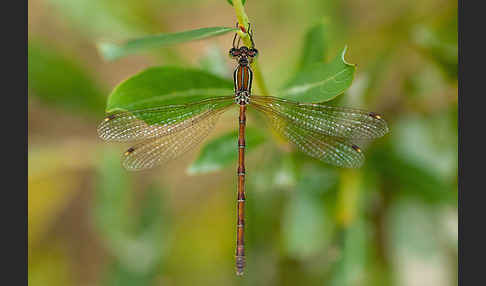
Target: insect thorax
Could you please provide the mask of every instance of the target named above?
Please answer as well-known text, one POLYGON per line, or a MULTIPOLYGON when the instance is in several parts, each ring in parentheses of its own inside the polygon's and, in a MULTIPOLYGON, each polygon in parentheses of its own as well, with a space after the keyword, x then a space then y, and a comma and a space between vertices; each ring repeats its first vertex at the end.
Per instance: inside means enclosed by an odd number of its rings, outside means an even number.
POLYGON ((245 105, 250 103, 250 96, 251 94, 247 91, 237 91, 235 94, 235 101, 236 103, 241 105, 245 105))
POLYGON ((251 89, 253 76, 253 72, 248 65, 239 65, 235 70, 234 74, 235 90, 235 100, 237 104, 248 104, 251 93, 251 89))

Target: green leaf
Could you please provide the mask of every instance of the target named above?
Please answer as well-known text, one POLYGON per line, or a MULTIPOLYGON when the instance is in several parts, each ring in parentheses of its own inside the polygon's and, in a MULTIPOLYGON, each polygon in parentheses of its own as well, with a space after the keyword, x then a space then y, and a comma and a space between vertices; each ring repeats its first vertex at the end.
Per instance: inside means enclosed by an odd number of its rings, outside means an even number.
POLYGON ((166 230, 165 219, 168 215, 163 212, 163 202, 160 188, 150 187, 139 202, 141 212, 135 212, 133 202, 133 193, 130 188, 130 178, 120 164, 119 153, 115 150, 107 150, 102 153, 98 169, 98 179, 97 188, 95 193, 93 214, 97 228, 109 251, 116 260, 123 272, 139 278, 152 276, 160 262, 168 245, 165 234, 166 230))
POLYGON ((280 94, 282 97, 300 101, 303 102, 320 102, 329 101, 345 91, 351 85, 354 75, 355 69, 355 65, 347 63, 344 58, 346 47, 342 53, 329 63, 316 63, 307 67, 296 75, 296 76, 286 87, 280 94))
POLYGON ((430 25, 418 24, 412 31, 412 39, 423 52, 431 58, 442 67, 442 70, 446 72, 450 79, 457 80, 458 58, 458 50, 457 15, 450 13, 444 22, 439 22, 438 25, 430 25))
POLYGON ((59 52, 37 43, 30 42, 28 46, 28 80, 29 90, 33 96, 40 98, 43 102, 54 105, 63 107, 71 110, 94 114, 98 113, 102 110, 104 103, 104 98, 99 87, 82 66, 75 60, 63 55, 59 52))
POLYGON ((361 219, 360 219, 348 228, 342 231, 342 244, 340 248, 341 252, 339 257, 332 267, 331 273, 333 273, 332 277, 330 278, 329 285, 333 286, 346 285, 359 285, 365 275, 366 265, 370 247, 369 234, 371 226, 361 219))
POLYGON ((455 123, 457 117, 454 117, 454 122, 450 122, 450 117, 444 111, 425 115, 409 113, 395 121, 391 127, 392 132, 389 138, 383 138, 383 144, 378 148, 371 149, 367 152, 369 161, 369 168, 375 170, 392 185, 387 188, 400 189, 395 194, 417 198, 423 201, 433 204, 443 203, 448 204, 457 204, 457 131, 455 123))
POLYGON ((316 194, 306 193, 306 189, 297 189, 296 193, 285 209, 282 222, 283 226, 284 247, 289 256, 299 259, 307 259, 320 252, 329 244, 332 231, 332 222, 327 214, 324 206, 316 194))
POLYGON ((132 271, 126 268, 123 264, 116 261, 107 267, 104 274, 103 281, 102 285, 113 286, 120 286, 143 285, 153 285, 156 280, 157 274, 154 270, 149 273, 140 273, 132 271))
POLYGON ((118 111, 131 111, 139 109, 159 107, 160 106, 170 104, 181 104, 203 99, 212 96, 227 96, 233 94, 233 85, 232 81, 218 77, 202 70, 174 67, 152 67, 141 72, 126 80, 117 86, 109 96, 106 108, 107 113, 118 111))
POLYGON ((387 144, 374 152, 368 152, 368 158, 369 165, 379 172, 382 177, 392 182, 393 186, 400 189, 400 195, 417 197, 430 203, 449 202, 454 202, 457 198, 457 186, 452 186, 445 181, 433 171, 426 167, 418 164, 398 154, 390 144, 387 144))
MULTIPOLYGON (((202 149, 197 159, 188 169, 188 174, 198 174, 212 172, 220 170, 236 161, 237 157, 238 144, 238 131, 233 131, 213 140, 209 141, 202 149)), ((250 151, 265 141, 265 137, 264 135, 259 129, 247 128, 246 131, 246 141, 247 151, 250 151)))
MULTIPOLYGON (((227 0, 228 3, 233 6, 233 4, 232 0, 227 0)), ((246 0, 242 0, 242 1, 243 6, 246 2, 246 0)))
POLYGON ((320 62, 324 60, 327 50, 327 46, 325 36, 325 27, 324 23, 319 23, 309 29, 306 34, 304 38, 304 43, 302 51, 299 69, 302 70, 311 65, 317 62, 320 62))
POLYGON ((157 48, 164 46, 191 41, 199 40, 224 34, 236 30, 236 28, 220 27, 210 27, 204 28, 175 33, 152 35, 132 40, 119 44, 102 42, 98 44, 98 49, 105 59, 112 60, 141 51, 157 48))
POLYGON ((438 226, 434 218, 434 208, 429 208, 423 201, 402 198, 397 200, 391 207, 386 217, 385 226, 389 229, 390 235, 391 252, 400 251, 399 255, 416 256, 423 258, 429 257, 439 250, 440 248, 433 237, 438 234, 438 226), (412 225, 410 221, 414 222, 412 225))
POLYGON ((125 172, 120 163, 120 157, 117 150, 107 149, 102 152, 98 166, 96 191, 94 199, 93 212, 95 223, 99 229, 104 240, 110 240, 110 245, 114 245, 111 242, 122 240, 128 227, 133 221, 133 217, 127 213, 128 206, 131 199, 130 187, 131 179, 125 172))

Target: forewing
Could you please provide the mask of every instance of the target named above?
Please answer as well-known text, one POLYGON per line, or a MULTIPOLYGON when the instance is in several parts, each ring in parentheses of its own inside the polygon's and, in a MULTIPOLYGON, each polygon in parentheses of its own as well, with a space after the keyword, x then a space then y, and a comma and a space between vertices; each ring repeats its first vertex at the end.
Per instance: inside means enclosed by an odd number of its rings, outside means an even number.
POLYGON ((224 109, 210 110, 185 120, 184 124, 185 128, 162 137, 146 140, 130 148, 123 154, 122 163, 125 168, 129 170, 142 170, 151 168, 176 158, 193 148, 207 136, 213 128, 224 109))
POLYGON ((222 110, 234 103, 233 96, 219 96, 202 100, 197 102, 180 105, 170 105, 147 109, 125 112, 121 112, 108 115, 98 127, 98 133, 99 137, 106 141, 114 141, 123 142, 144 140, 153 138, 157 138, 177 132, 189 127, 192 121, 187 119, 200 115, 208 111, 215 110, 222 110))
POLYGON ((257 104, 265 107, 280 117, 297 125, 304 129, 312 131, 330 136, 353 139, 371 139, 383 136, 389 131, 386 123, 381 116, 376 113, 350 108, 335 107, 317 103, 301 103, 269 96, 251 96, 251 103, 257 104))
POLYGON ((342 167, 357 168, 363 164, 364 160, 364 156, 360 148, 345 138, 329 136, 325 134, 316 132, 310 129, 303 128, 287 117, 282 115, 267 107, 252 101, 252 105, 257 109, 265 114, 269 120, 273 128, 280 134, 289 140, 293 145, 306 154, 327 163, 342 167))

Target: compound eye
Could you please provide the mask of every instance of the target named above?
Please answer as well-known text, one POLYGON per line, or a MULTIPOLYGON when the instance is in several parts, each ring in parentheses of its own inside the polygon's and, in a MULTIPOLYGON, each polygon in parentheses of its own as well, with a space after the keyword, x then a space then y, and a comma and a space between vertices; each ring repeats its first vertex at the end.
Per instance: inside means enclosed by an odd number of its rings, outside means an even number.
POLYGON ((239 56, 240 52, 239 50, 235 48, 231 48, 229 52, 229 54, 231 57, 235 57, 239 56))
POLYGON ((253 48, 249 50, 248 55, 251 57, 256 57, 258 54, 258 50, 253 48))

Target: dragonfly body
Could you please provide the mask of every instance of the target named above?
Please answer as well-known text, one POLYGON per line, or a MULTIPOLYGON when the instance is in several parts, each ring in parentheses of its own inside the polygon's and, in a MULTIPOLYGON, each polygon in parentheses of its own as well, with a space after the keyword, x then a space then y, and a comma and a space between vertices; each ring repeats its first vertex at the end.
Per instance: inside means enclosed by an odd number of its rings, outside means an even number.
POLYGON ((233 75, 234 79, 235 97, 235 101, 239 106, 239 125, 238 148, 238 166, 237 173, 238 177, 237 198, 237 222, 236 271, 237 275, 243 275, 243 271, 245 266, 244 235, 244 226, 245 222, 244 218, 245 198, 245 177, 246 173, 244 157, 246 144, 245 143, 246 109, 246 105, 250 103, 251 89, 253 77, 253 73, 249 65, 252 60, 258 53, 256 49, 243 46, 239 48, 233 47, 229 52, 230 56, 238 60, 238 65, 235 70, 233 75))
POLYGON ((153 108, 125 111, 107 115, 98 128, 99 137, 106 141, 135 142, 122 156, 122 165, 129 170, 139 170, 148 169, 175 159, 200 143, 214 127, 220 115, 236 103, 239 107, 237 210, 236 265, 236 275, 242 275, 245 265, 244 231, 245 223, 244 215, 245 201, 245 133, 247 108, 252 108, 264 114, 273 128, 299 150, 310 156, 327 163, 342 167, 355 168, 360 167, 364 161, 363 152, 355 143, 371 140, 385 135, 388 131, 387 124, 379 114, 358 109, 328 106, 320 103, 301 103, 276 97, 251 95, 253 75, 250 64, 258 54, 250 34, 252 48, 234 46, 236 34, 229 54, 239 62, 233 74, 234 80, 234 95, 210 97, 196 102, 174 105, 166 105, 153 108))

